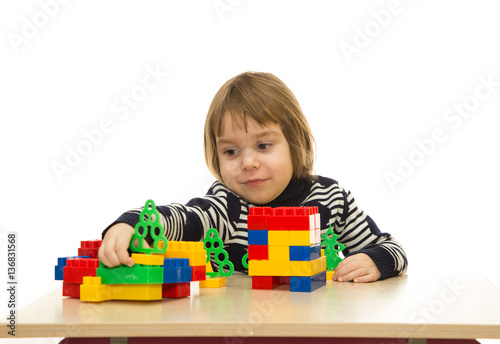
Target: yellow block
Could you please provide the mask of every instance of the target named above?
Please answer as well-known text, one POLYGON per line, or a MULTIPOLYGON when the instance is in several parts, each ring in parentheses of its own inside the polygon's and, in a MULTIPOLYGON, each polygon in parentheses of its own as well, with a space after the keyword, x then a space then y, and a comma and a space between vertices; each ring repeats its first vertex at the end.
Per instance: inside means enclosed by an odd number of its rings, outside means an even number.
POLYGON ((207 274, 209 272, 213 272, 213 270, 211 262, 209 261, 210 262, 206 263, 206 270, 207 274))
POLYGON ((290 261, 290 257, 289 253, 290 249, 289 246, 274 246, 269 245, 268 248, 268 260, 271 261, 290 261))
POLYGON ((138 264, 154 266, 158 265, 163 266, 164 262, 164 255, 152 254, 151 255, 147 254, 132 253, 131 257, 133 258, 135 264, 138 264))
POLYGON ((335 272, 335 270, 331 270, 333 271, 326 271, 326 279, 327 283, 329 281, 333 281, 332 278, 335 272))
POLYGON ((203 242, 196 242, 174 241, 169 241, 168 244, 167 249, 164 254, 164 258, 189 258, 189 266, 196 266, 205 265, 207 257, 203 242))
POLYGON ((155 300, 162 300, 162 284, 124 284, 106 285, 101 283, 101 277, 93 277, 87 276, 83 278, 83 284, 80 285, 80 300, 90 302, 100 302, 110 300, 138 300, 142 301, 155 300))
POLYGON ((315 231, 289 231, 289 245, 292 246, 309 246, 313 244, 315 240, 311 240, 314 238, 315 231))
POLYGON ((83 279, 83 284, 80 285, 80 300, 90 302, 98 302, 110 300, 112 299, 112 291, 111 285, 105 285, 101 284, 101 277, 97 277, 85 276, 83 279))
POLYGON ((280 231, 268 231, 268 245, 289 245, 289 231, 284 231, 278 230, 280 231))
POLYGON ((206 280, 203 280, 199 281, 199 287, 202 288, 218 288, 222 287, 226 285, 226 281, 225 277, 217 277, 213 278, 207 277, 206 280))
POLYGON ((318 273, 326 270, 326 257, 321 257, 312 261, 276 261, 254 260, 250 260, 249 263, 248 274, 252 276, 312 276, 318 273))
POLYGON ((157 300, 162 300, 162 284, 117 284, 112 286, 112 300, 138 300, 142 301, 157 300))

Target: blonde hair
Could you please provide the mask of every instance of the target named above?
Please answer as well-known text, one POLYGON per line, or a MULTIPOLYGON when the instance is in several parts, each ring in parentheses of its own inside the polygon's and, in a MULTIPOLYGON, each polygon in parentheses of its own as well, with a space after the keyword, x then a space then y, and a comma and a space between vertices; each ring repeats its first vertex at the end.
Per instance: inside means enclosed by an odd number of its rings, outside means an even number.
POLYGON ((220 170, 216 141, 223 133, 223 122, 226 116, 231 116, 232 123, 237 127, 247 129, 247 121, 251 119, 262 126, 272 123, 280 126, 283 133, 289 145, 293 169, 293 177, 298 178, 313 179, 314 151, 314 139, 307 121, 295 96, 287 86, 278 78, 271 73, 251 72, 245 72, 230 79, 221 87, 214 97, 207 114, 204 132, 204 141, 205 161, 210 171, 218 180, 222 181, 220 170))

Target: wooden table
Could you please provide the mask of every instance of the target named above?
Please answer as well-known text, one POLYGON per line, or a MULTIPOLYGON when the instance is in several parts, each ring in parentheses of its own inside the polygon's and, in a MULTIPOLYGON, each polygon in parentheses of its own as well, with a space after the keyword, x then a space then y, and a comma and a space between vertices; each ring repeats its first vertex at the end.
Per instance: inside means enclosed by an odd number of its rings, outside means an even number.
MULTIPOLYGON (((500 338, 500 290, 482 276, 456 275, 429 277, 404 276, 367 284, 328 282, 327 286, 310 293, 290 293, 285 286, 272 290, 252 290, 250 277, 243 275, 235 275, 227 279, 227 286, 219 289, 201 289, 199 294, 188 298, 146 302, 112 301, 95 304, 61 296, 61 290, 57 290, 18 311, 16 337, 228 337, 336 337, 411 338, 500 338)), ((0 337, 7 337, 6 320, 3 316, 0 337)))

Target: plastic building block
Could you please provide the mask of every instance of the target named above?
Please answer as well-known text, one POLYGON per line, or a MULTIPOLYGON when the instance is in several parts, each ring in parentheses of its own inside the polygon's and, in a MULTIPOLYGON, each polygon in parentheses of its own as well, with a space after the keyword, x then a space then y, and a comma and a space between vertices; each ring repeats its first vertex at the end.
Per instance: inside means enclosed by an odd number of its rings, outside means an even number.
POLYGON ((269 245, 290 245, 289 240, 289 231, 284 230, 281 230, 277 231, 268 231, 268 241, 269 245))
POLYGON ((293 231, 289 231, 289 244, 292 246, 309 246, 314 244, 315 240, 315 232, 313 231, 302 231, 297 230, 293 231))
POLYGON ((88 256, 91 258, 98 258, 98 251, 100 246, 102 242, 102 240, 90 240, 88 241, 81 241, 81 246, 78 250, 78 255, 81 256, 88 256))
POLYGON ((111 268, 107 267, 101 262, 97 271, 96 276, 102 277, 102 284, 159 284, 163 283, 163 267, 159 266, 139 265, 137 264, 132 267, 130 267, 123 265, 111 268))
POLYGON ((339 256, 338 253, 344 249, 345 249, 345 245, 337 242, 339 236, 334 233, 330 225, 326 233, 320 236, 324 239, 323 240, 322 244, 326 245, 325 246, 325 255, 327 258, 327 264, 326 269, 329 271, 336 269, 338 265, 342 260, 339 256))
POLYGON ((268 230, 283 230, 292 231, 299 230, 303 231, 315 229, 315 213, 317 213, 316 207, 281 207, 272 209, 272 213, 268 218, 268 230))
POLYGON ((268 231, 266 230, 248 230, 248 245, 268 245, 268 231))
POLYGON ((66 265, 63 269, 63 281, 69 283, 77 283, 82 284, 84 276, 96 276, 96 270, 99 265, 99 259, 89 258, 78 258, 74 259, 66 259, 66 265))
POLYGON ((205 280, 201 281, 199 281, 199 287, 202 288, 218 288, 222 287, 226 285, 226 281, 225 277, 210 277, 205 280))
POLYGON ((189 264, 189 260, 185 258, 184 259, 178 258, 165 258, 163 268, 163 283, 171 283, 190 282, 192 277, 192 270, 189 264))
POLYGON ((64 267, 66 266, 67 259, 86 258, 91 258, 88 256, 74 256, 70 257, 59 257, 58 259, 58 263, 55 267, 55 280, 63 280, 64 271, 64 267))
POLYGON ((106 301, 112 299, 112 285, 103 285, 101 282, 101 277, 87 277, 89 276, 83 278, 83 284, 79 285, 80 291, 80 301, 97 302, 106 301))
POLYGON ((191 266, 191 281, 198 281, 205 280, 206 278, 206 265, 202 265, 204 266, 191 266))
POLYGON ((162 300, 162 284, 121 284, 119 285, 112 285, 112 300, 134 300, 143 301, 162 300))
POLYGON ((269 256, 268 260, 271 261, 290 261, 290 259, 289 246, 279 245, 281 246, 269 246, 269 256))
POLYGON ((189 266, 198 266, 205 265, 207 261, 207 256, 205 248, 203 242, 196 242, 174 241, 169 241, 169 245, 168 250, 164 254, 164 258, 189 258, 189 266))
POLYGON ((281 276, 252 276, 252 289, 266 289, 268 290, 276 288, 284 284, 286 284, 287 281, 281 276))
POLYGON ((290 261, 308 261, 317 259, 321 257, 321 247, 318 243, 317 245, 307 246, 289 246, 290 261))
POLYGON ((321 236, 321 231, 318 227, 316 230, 315 228, 314 234, 315 232, 314 244, 321 244, 322 241, 321 236))
POLYGON ((134 261, 135 264, 146 265, 156 265, 163 266, 164 262, 164 257, 163 255, 153 254, 150 255, 146 254, 133 253, 132 252, 131 257, 134 261))
POLYGON ((75 283, 63 282, 62 291, 62 296, 66 296, 70 297, 79 298, 80 296, 80 283, 75 283))
POLYGON ((326 280, 329 281, 333 281, 333 279, 332 278, 335 273, 335 270, 329 271, 327 269, 326 274, 326 280))
POLYGON ((312 276, 322 271, 326 271, 326 257, 321 257, 312 261, 276 261, 254 260, 249 261, 249 275, 254 276, 312 276))
POLYGON ((247 230, 260 230, 269 228, 267 222, 268 216, 271 212, 271 207, 253 207, 249 209, 249 214, 247 217, 247 230))
POLYGON ((248 259, 253 260, 268 260, 269 258, 269 246, 265 245, 248 245, 248 259))
POLYGON ((156 208, 156 206, 153 200, 148 200, 140 214, 140 220, 135 227, 135 231, 130 243, 130 248, 132 252, 147 253, 154 253, 163 254, 167 249, 167 240, 165 236, 163 227, 160 223, 160 216, 156 208), (153 240, 153 247, 149 248, 143 246, 143 242, 149 232, 153 240))
POLYGON ((231 276, 234 271, 234 265, 229 259, 228 253, 224 250, 222 241, 219 237, 218 230, 212 228, 207 231, 205 239, 203 240, 205 249, 207 250, 207 262, 212 259, 212 255, 218 267, 218 272, 208 272, 207 275, 211 277, 222 277, 231 276))
POLYGON ((186 282, 182 283, 166 283, 162 285, 162 297, 167 298, 178 298, 190 296, 191 291, 190 290, 190 282, 186 282))
POLYGON ((211 262, 207 262, 206 265, 206 273, 213 272, 212 264, 211 262))
POLYGON ((290 276, 290 292, 311 292, 325 285, 326 283, 326 271, 323 271, 311 277, 305 276, 290 276))
POLYGON ((110 300, 136 300, 140 301, 161 300, 162 296, 162 284, 124 284, 110 285, 102 284, 99 277, 86 277, 83 284, 80 287, 80 300, 91 302, 98 302, 110 300))

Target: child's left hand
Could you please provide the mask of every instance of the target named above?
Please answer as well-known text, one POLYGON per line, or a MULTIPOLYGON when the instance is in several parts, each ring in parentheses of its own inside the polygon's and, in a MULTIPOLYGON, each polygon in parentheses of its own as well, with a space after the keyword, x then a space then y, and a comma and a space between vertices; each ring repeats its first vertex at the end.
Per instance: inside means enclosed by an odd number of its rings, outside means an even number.
POLYGON ((363 253, 359 253, 346 258, 341 262, 339 264, 335 270, 335 274, 333 276, 333 281, 345 282, 349 281, 360 282, 369 282, 378 280, 381 276, 381 274, 379 270, 373 261, 368 255, 363 253))

